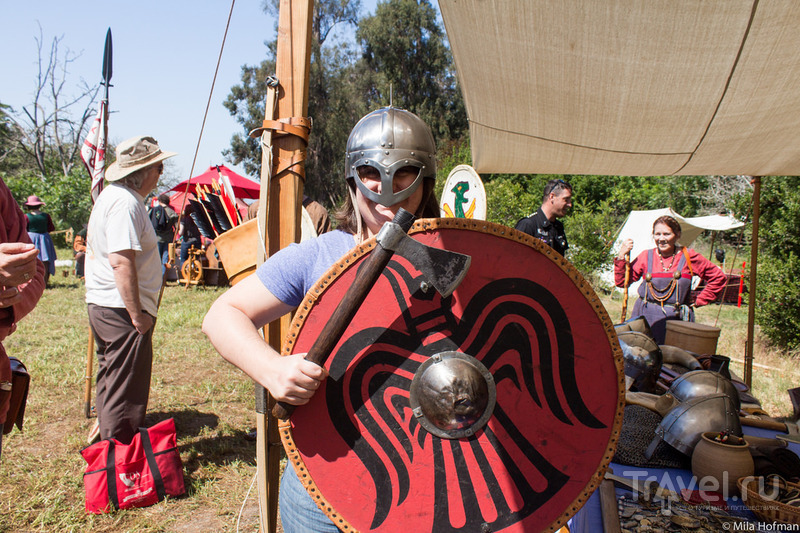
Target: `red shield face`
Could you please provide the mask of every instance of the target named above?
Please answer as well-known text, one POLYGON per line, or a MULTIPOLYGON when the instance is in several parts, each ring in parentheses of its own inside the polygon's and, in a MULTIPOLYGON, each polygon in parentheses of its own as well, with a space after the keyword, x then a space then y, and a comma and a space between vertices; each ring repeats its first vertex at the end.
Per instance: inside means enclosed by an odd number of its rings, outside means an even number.
MULTIPOLYGON (((289 457, 312 496, 339 528, 363 531, 540 531, 559 527, 580 508, 598 484, 614 450, 624 407, 622 357, 609 317, 591 288, 568 262, 533 238, 500 225, 462 219, 420 220, 411 230, 412 237, 426 245, 470 255, 473 262, 463 282, 450 297, 442 299, 407 259, 395 255, 326 363, 330 376, 307 405, 299 407, 280 431, 289 457), (426 421, 412 406, 412 381, 437 358, 456 352, 461 359, 478 361, 495 397, 486 424, 457 438, 442 438, 425 429, 426 421)), ((357 273, 358 266, 369 250, 364 249, 339 262, 299 308, 284 353, 306 353, 357 273)), ((447 386, 438 398, 459 398, 458 386, 447 386)))

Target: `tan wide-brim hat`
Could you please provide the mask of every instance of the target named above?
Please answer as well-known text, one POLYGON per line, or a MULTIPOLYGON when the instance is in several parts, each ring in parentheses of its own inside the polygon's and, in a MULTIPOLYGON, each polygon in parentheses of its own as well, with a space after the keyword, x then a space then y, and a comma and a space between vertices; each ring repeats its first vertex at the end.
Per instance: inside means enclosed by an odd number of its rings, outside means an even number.
POLYGON ((139 136, 127 140, 119 144, 116 149, 116 161, 110 165, 106 172, 105 178, 110 182, 117 181, 140 169, 156 164, 178 154, 174 152, 165 152, 161 150, 156 140, 149 136, 139 136))

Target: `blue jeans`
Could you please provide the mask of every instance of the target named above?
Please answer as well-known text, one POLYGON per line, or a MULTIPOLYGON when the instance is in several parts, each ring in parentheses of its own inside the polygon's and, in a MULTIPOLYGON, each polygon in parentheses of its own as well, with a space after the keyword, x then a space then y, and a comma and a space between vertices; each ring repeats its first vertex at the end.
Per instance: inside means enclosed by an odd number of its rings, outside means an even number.
POLYGON ((281 482, 279 494, 279 503, 281 522, 285 533, 339 533, 340 531, 323 512, 317 506, 300 481, 291 464, 287 464, 281 482))
POLYGON ((162 267, 162 276, 166 268, 165 265, 169 259, 169 242, 158 242, 158 247, 159 255, 161 259, 162 267))

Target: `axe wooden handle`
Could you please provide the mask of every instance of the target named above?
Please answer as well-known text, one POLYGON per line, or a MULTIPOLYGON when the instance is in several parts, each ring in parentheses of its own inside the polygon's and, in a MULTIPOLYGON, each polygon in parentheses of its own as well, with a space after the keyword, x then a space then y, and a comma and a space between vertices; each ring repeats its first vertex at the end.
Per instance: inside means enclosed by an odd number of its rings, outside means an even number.
MULTIPOLYGON (((361 266, 355 279, 336 308, 305 357, 308 360, 322 367, 371 289, 392 257, 394 252, 377 245, 361 266)), ((395 216, 393 222, 399 225, 407 233, 416 218, 410 213, 401 209, 395 216)), ((291 414, 296 406, 283 402, 277 402, 272 412, 277 419, 287 419, 291 414)))
POLYGON ((621 526, 619 516, 618 505, 613 481, 609 479, 604 479, 601 483, 599 489, 599 494, 602 520, 604 533, 621 533, 621 526))

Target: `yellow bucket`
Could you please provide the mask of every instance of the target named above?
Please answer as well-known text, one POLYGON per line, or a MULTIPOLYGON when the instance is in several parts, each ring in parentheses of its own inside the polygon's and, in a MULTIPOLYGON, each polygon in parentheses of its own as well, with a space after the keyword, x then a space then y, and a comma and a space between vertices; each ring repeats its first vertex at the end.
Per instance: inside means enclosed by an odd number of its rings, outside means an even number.
POLYGON ((253 219, 219 235, 214 242, 226 274, 232 286, 256 271, 257 253, 259 248, 257 219, 253 219))

